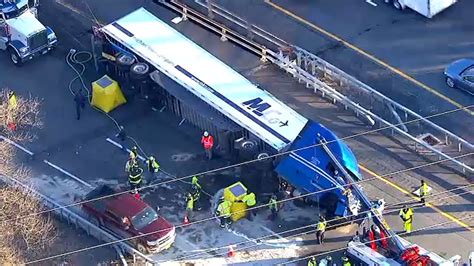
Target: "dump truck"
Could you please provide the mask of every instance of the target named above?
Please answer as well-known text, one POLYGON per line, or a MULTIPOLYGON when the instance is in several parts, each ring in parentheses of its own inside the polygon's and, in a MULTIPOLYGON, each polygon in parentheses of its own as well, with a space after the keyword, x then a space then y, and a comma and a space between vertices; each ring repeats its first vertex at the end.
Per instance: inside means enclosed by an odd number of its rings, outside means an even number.
POLYGON ((29 60, 52 51, 57 45, 58 40, 53 30, 49 27, 43 25, 37 18, 37 12, 38 0, 33 1, 33 6, 30 5, 28 0, 0 0, 0 49, 9 52, 12 63, 18 66, 29 60))
POLYGON ((90 216, 90 220, 114 234, 125 239, 130 239, 130 242, 141 252, 145 254, 150 253, 156 253, 168 249, 174 242, 176 235, 174 226, 163 217, 158 214, 156 210, 143 201, 128 193, 120 193, 112 187, 105 185, 101 185, 86 195, 83 200, 82 209, 90 216))
MULTIPOLYGON (((341 217, 358 216, 362 210, 371 212, 372 221, 388 236, 391 254, 396 254, 393 260, 403 263, 402 255, 408 249, 388 227, 367 196, 356 182, 362 178, 356 157, 349 147, 330 130, 320 123, 307 119, 269 93, 243 76, 210 53, 143 8, 140 8, 107 25, 93 28, 100 63, 119 77, 132 77, 141 84, 145 94, 149 91, 159 95, 157 99, 163 107, 180 118, 182 123, 186 121, 191 124, 214 135, 217 145, 216 152, 222 155, 232 155, 242 160, 259 159, 263 172, 273 172, 290 186, 292 195, 303 195, 309 202, 314 201, 327 208, 327 217, 341 217)), ((411 261, 426 261, 427 257, 410 257, 411 261)))

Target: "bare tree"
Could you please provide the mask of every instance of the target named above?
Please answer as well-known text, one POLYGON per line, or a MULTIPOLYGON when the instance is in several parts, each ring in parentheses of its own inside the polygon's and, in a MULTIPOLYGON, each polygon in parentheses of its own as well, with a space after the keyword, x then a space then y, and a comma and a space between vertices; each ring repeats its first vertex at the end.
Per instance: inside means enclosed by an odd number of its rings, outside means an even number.
MULTIPOLYGON (((42 211, 43 207, 35 195, 21 187, 10 186, 0 182, 0 261, 2 265, 16 265, 21 264, 45 250, 51 243, 56 235, 53 224, 49 217, 44 215, 27 215, 42 211)), ((35 131, 42 126, 39 114, 41 101, 30 96, 24 97, 13 96, 12 91, 4 88, 0 93, 0 134, 14 141, 20 142, 33 141, 36 137, 35 131)), ((5 141, 0 141, 0 175, 12 177, 28 184, 30 173, 29 169, 20 164, 16 157, 16 148, 5 141)))
POLYGON ((2 89, 0 92, 0 130, 1 134, 5 135, 9 138, 15 141, 33 141, 36 137, 35 131, 43 126, 42 122, 39 116, 40 110, 41 100, 30 95, 27 97, 18 97, 15 95, 16 100, 13 105, 11 99, 12 92, 14 96, 14 91, 7 89, 2 89))

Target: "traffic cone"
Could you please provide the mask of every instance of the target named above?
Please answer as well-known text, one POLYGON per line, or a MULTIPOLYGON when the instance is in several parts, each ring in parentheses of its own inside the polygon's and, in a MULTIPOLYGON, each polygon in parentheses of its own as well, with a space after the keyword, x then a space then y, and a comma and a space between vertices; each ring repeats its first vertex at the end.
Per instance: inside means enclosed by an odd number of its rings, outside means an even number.
POLYGON ((185 225, 189 224, 189 220, 187 216, 188 215, 185 215, 183 223, 185 225))
POLYGON ((233 246, 229 246, 228 249, 228 254, 227 252, 228 257, 233 257, 235 256, 235 252, 233 248, 233 246))

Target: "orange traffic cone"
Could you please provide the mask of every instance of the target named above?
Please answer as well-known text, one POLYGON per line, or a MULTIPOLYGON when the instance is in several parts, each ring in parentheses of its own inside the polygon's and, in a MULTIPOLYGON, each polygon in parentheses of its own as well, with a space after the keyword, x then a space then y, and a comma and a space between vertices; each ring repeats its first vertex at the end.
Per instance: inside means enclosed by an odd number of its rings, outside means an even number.
POLYGON ((185 215, 183 223, 185 225, 189 224, 189 220, 187 216, 188 215, 185 215))
POLYGON ((233 257, 235 256, 235 252, 233 246, 229 246, 228 249, 228 254, 227 252, 228 257, 233 257))

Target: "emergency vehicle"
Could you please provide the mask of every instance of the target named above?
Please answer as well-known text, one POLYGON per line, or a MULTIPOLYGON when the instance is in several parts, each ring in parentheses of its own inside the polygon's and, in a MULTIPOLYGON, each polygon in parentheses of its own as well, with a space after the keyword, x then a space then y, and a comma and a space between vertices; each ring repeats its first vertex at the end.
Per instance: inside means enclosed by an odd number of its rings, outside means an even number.
POLYGON ((244 160, 259 158, 267 166, 292 187, 292 194, 308 194, 308 200, 325 203, 329 216, 342 216, 357 215, 361 211, 374 212, 371 216, 373 221, 388 238, 391 254, 398 254, 391 259, 401 264, 406 262, 400 255, 408 252, 415 254, 409 258, 412 263, 429 261, 429 256, 418 256, 417 252, 403 244, 398 236, 385 226, 385 221, 375 210, 373 204, 355 182, 362 178, 356 158, 350 148, 331 131, 322 124, 307 119, 263 89, 253 83, 166 23, 156 17, 144 8, 141 8, 105 26, 93 30, 102 53, 101 60, 107 65, 113 65, 112 69, 128 73, 120 76, 137 76, 148 77, 155 85, 153 89, 159 91, 161 100, 167 108, 182 119, 214 135, 221 154, 236 154, 244 160), (270 154, 285 153, 275 158, 270 158, 270 154))
POLYGON ((0 0, 0 49, 9 52, 11 61, 19 67, 23 62, 33 59, 34 57, 48 53, 56 47, 57 43, 57 38, 53 30, 49 27, 43 25, 37 18, 37 14, 38 0, 32 1, 31 6, 28 0, 0 0))

